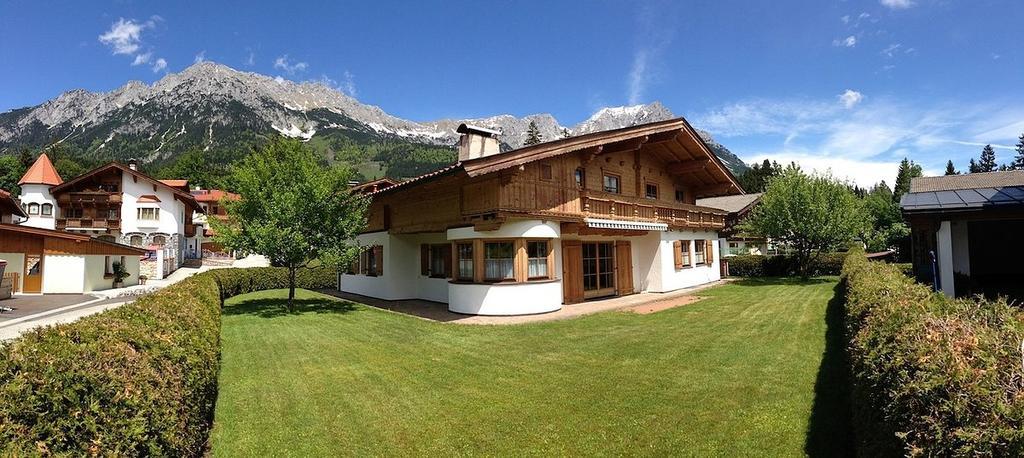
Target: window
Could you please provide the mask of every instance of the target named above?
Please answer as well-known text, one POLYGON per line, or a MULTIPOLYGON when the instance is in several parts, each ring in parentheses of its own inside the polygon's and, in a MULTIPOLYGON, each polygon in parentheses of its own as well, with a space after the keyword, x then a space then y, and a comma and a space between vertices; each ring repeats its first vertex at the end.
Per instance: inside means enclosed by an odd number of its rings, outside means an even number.
POLYGON ((514 279, 514 255, 515 251, 513 242, 509 241, 501 242, 488 242, 484 244, 484 252, 485 280, 492 281, 498 281, 514 279))
POLYGON ((113 264, 112 257, 110 256, 105 256, 105 267, 104 276, 107 277, 112 277, 113 275, 113 264))
POLYGON ((110 220, 118 219, 120 218, 119 209, 108 209, 107 212, 107 219, 112 219, 110 220))
POLYGON ((697 264, 705 264, 706 260, 705 252, 706 244, 705 240, 694 240, 694 258, 697 264))
POLYGON ((141 221, 159 221, 159 208, 137 208, 137 219, 141 221))
POLYGON ((576 186, 581 189, 585 188, 585 182, 586 184, 585 175, 585 170, 582 168, 577 168, 574 172, 574 177, 576 186))
POLYGON ((691 266, 690 245, 690 240, 682 240, 681 243, 681 261, 683 269, 691 266))
POLYGON ((456 279, 472 281, 474 276, 473 243, 457 243, 456 247, 458 262, 458 270, 456 279))
POLYGON ((549 164, 540 164, 540 171, 541 179, 548 180, 553 180, 553 175, 552 166, 549 164))
POLYGON ((134 247, 141 247, 143 243, 143 237, 140 235, 132 235, 130 238, 130 245, 134 247))
POLYGON ((451 276, 451 245, 447 244, 421 244, 421 275, 437 278, 445 278, 451 276))
POLYGON ((675 189, 675 200, 678 202, 685 202, 685 194, 683 190, 681 190, 677 189, 676 191, 675 189))
POLYGON ((547 241, 527 241, 528 268, 528 273, 527 277, 530 279, 549 278, 548 263, 549 249, 547 241))
POLYGON ((40 211, 40 207, 39 204, 35 203, 30 203, 28 206, 28 213, 31 215, 38 215, 40 211))
POLYGON ((65 218, 75 219, 79 219, 83 217, 83 209, 79 208, 71 208, 62 210, 62 212, 65 218))
POLYGON ((162 246, 166 244, 166 238, 161 235, 157 235, 152 238, 152 244, 155 245, 162 246))
POLYGON ((42 204, 40 213, 44 216, 53 216, 53 205, 48 203, 42 204))
POLYGON ((41 257, 37 255, 26 255, 26 275, 36 276, 41 274, 41 257))
POLYGON ((645 185, 645 197, 649 199, 658 199, 658 185, 649 183, 645 185))
POLYGON ((377 276, 382 275, 383 271, 382 270, 383 246, 377 245, 366 249, 361 253, 360 258, 361 273, 370 276, 377 276))
POLYGON ((620 178, 615 175, 609 175, 607 174, 603 176, 603 190, 606 192, 619 194, 621 192, 620 185, 620 178))

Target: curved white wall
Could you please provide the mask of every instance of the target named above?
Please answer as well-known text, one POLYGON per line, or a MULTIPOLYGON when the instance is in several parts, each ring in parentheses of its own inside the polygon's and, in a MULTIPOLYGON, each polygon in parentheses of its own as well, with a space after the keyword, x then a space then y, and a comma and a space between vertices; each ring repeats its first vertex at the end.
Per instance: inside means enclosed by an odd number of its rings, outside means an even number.
POLYGON ((447 240, 458 240, 479 238, 484 239, 489 238, 493 239, 510 238, 560 238, 560 225, 556 222, 536 220, 507 221, 499 229, 492 231, 477 231, 472 227, 453 228, 447 231, 447 240))
POLYGON ((450 311, 457 313, 479 315, 523 315, 545 313, 562 309, 562 291, 561 280, 532 283, 486 284, 468 284, 450 283, 448 289, 449 294, 448 301, 450 311))
POLYGON ((647 286, 649 291, 656 292, 666 292, 720 280, 720 253, 718 236, 716 232, 706 231, 668 231, 661 234, 655 259, 655 267, 651 272, 647 286), (715 254, 712 265, 696 265, 692 267, 676 270, 674 263, 673 240, 713 240, 713 252, 715 254))
POLYGON ((57 211, 55 200, 50 192, 50 186, 38 184, 26 184, 21 186, 20 202, 25 205, 32 203, 36 203, 40 205, 47 203, 54 205, 54 212, 49 216, 42 216, 40 209, 40 214, 34 215, 29 215, 28 219, 20 223, 23 225, 40 228, 49 229, 55 229, 55 219, 57 211))

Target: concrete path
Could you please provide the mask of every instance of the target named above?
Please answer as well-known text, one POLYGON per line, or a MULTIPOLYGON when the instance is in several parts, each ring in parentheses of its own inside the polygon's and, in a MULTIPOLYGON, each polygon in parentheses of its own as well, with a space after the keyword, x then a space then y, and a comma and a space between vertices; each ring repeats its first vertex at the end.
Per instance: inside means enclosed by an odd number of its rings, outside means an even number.
POLYGON ((28 309, 28 313, 20 313, 7 319, 0 319, 0 341, 10 340, 35 327, 73 322, 83 317, 121 306, 132 302, 138 297, 158 290, 196 274, 218 268, 260 267, 269 264, 263 256, 251 256, 237 261, 229 266, 204 266, 197 268, 181 267, 163 280, 148 280, 146 285, 135 285, 123 288, 92 292, 88 295, 19 295, 9 301, 0 301, 0 306, 17 306, 18 310, 28 309))
POLYGON ((422 300, 387 301, 333 290, 320 290, 319 292, 350 301, 364 304, 433 321, 481 325, 506 325, 568 319, 600 312, 629 309, 638 313, 648 313, 694 302, 693 296, 696 292, 733 281, 729 278, 690 288, 686 288, 666 293, 640 293, 626 296, 588 301, 578 304, 564 305, 561 310, 541 314, 513 316, 488 316, 459 314, 448 311, 447 304, 422 300))

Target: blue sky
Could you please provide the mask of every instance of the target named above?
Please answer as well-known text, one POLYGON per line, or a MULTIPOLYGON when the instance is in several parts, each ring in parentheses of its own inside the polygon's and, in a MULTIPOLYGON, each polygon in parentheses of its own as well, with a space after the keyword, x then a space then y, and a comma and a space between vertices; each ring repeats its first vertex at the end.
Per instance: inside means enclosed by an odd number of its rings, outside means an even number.
POLYGON ((240 69, 298 80, 323 80, 393 114, 414 120, 550 112, 568 126, 585 119, 599 107, 658 101, 708 131, 748 162, 768 157, 782 161, 797 160, 807 168, 826 169, 866 184, 882 179, 892 183, 897 161, 907 155, 937 174, 949 158, 961 169, 987 143, 997 144, 997 160, 1009 163, 1016 137, 1024 131, 1023 1, 957 0, 590 2, 132 2, 42 2, 10 0, 0 5, 0 110, 37 104, 74 87, 107 92, 134 78, 150 83, 203 57, 240 69))

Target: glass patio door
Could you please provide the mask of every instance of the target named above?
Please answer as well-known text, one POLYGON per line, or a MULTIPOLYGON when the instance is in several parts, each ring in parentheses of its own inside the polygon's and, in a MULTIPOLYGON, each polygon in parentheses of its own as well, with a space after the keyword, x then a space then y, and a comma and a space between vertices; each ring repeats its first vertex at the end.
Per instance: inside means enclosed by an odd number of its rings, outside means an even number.
POLYGON ((582 247, 583 284, 584 298, 591 298, 615 295, 614 272, 614 247, 612 242, 583 242, 582 247))

